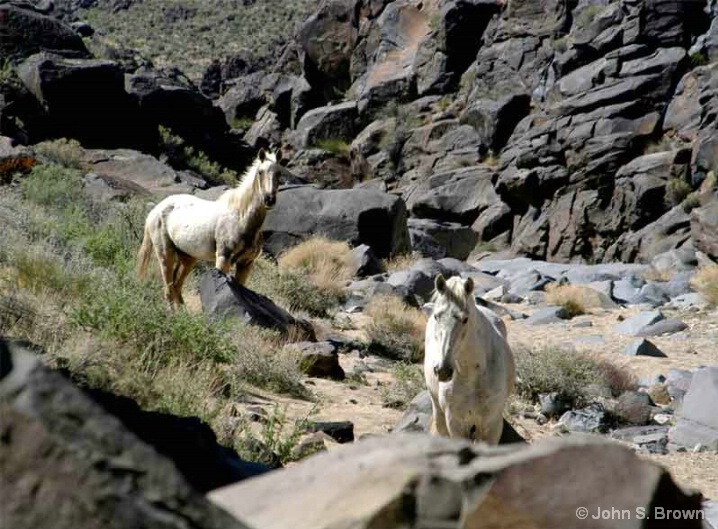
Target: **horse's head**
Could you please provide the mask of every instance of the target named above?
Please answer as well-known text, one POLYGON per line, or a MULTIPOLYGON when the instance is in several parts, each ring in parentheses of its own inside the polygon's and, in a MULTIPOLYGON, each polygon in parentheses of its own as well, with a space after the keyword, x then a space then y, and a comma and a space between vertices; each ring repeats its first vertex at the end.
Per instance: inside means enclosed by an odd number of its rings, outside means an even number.
POLYGON ((473 300, 474 281, 470 278, 463 280, 459 277, 452 277, 447 280, 440 273, 435 280, 434 308, 431 317, 434 321, 434 339, 439 351, 438 358, 434 359, 433 371, 441 383, 451 380, 454 370, 454 363, 453 352, 463 339, 470 322, 471 313, 469 309, 473 300))
POLYGON ((262 148, 259 150, 258 159, 259 163, 257 171, 257 178, 259 179, 263 202, 266 208, 271 209, 276 203, 276 198, 280 180, 281 172, 281 168, 277 162, 277 157, 275 153, 269 152, 262 148))

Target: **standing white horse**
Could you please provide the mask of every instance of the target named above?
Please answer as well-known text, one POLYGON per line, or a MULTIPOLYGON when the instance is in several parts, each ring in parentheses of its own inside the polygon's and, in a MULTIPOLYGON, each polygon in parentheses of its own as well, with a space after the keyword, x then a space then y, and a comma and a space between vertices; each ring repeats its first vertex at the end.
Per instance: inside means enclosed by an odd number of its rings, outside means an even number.
POLYGON ((184 281, 199 259, 212 263, 226 275, 235 264, 235 278, 241 285, 245 284, 255 260, 260 255, 263 243, 262 228, 267 212, 275 204, 281 170, 277 164, 276 154, 260 149, 258 156, 243 176, 238 186, 225 192, 215 201, 206 200, 189 194, 179 194, 168 196, 157 204, 149 213, 145 222, 143 242, 138 253, 138 275, 142 278, 145 274, 154 248, 160 268, 165 289, 165 297, 170 304, 183 304, 182 289, 184 281))
POLYGON ((509 396, 514 391, 515 367, 513 354, 507 342, 505 324, 497 315, 488 309, 476 305, 473 296, 474 283, 471 278, 463 280, 459 277, 453 277, 447 280, 440 274, 435 281, 434 305, 433 312, 428 320, 425 333, 425 356, 424 367, 425 379, 432 401, 434 427, 439 435, 482 441, 494 445, 498 444, 503 429, 503 412, 509 396))

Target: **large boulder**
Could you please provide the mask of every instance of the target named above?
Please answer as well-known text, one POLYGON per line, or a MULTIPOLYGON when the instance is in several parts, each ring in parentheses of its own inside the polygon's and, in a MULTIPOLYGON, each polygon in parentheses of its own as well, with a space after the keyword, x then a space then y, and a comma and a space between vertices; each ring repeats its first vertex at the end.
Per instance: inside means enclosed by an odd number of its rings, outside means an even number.
POLYGON ((265 247, 269 253, 275 255, 313 235, 323 235, 331 239, 346 241, 353 246, 366 243, 381 258, 410 251, 406 207, 401 198, 383 192, 367 189, 323 190, 310 186, 296 186, 281 189, 277 196, 277 204, 268 214, 264 225, 265 247))
POLYGON ((297 125, 296 130, 293 134, 294 143, 301 148, 322 146, 322 142, 344 142, 348 145, 356 133, 357 125, 357 107, 355 102, 349 101, 334 105, 322 107, 311 110, 304 114, 297 125))
POLYGON ((673 444, 693 448, 698 444, 700 444, 718 452, 718 410, 715 405, 718 400, 718 366, 700 368, 694 373, 688 390, 683 399, 682 405, 678 414, 676 426, 670 433, 670 439, 673 444))
MULTIPOLYGON (((156 527, 161 528, 242 528, 246 526, 209 502, 199 490, 192 487, 172 460, 136 435, 124 422, 128 419, 116 417, 61 375, 44 367, 33 351, 17 342, 0 341, 0 413, 3 418, 0 424, 0 456, 3 524, 17 529, 47 527, 59 529, 83 527, 94 528, 156 527)), ((206 461, 202 446, 195 446, 197 462, 204 461, 204 472, 220 470, 206 461)), ((170 430, 177 445, 183 445, 185 441, 178 430, 170 430)))
POLYGON ((237 283, 233 277, 224 274, 215 268, 210 268, 202 277, 200 281, 200 297, 203 311, 215 319, 221 319, 229 317, 237 318, 247 323, 279 331, 284 335, 301 336, 310 341, 317 341, 313 328, 309 322, 295 318, 268 298, 249 289, 237 283))
POLYGON ((80 36, 69 26, 52 17, 33 9, 30 4, 23 2, 8 2, 0 5, 0 58, 16 62, 43 51, 58 53, 73 57, 89 57, 89 53, 80 36))
POLYGON ((89 147, 128 147, 146 151, 155 148, 158 142, 157 127, 152 128, 136 103, 124 90, 124 73, 115 62, 98 59, 71 59, 43 52, 30 57, 19 66, 18 74, 27 89, 45 109, 44 133, 46 137, 70 137, 89 147))
POLYGON ((413 251, 418 253, 425 257, 430 257, 438 259, 449 257, 463 260, 467 258, 475 247, 479 240, 479 235, 470 228, 457 223, 436 221, 427 219, 410 218, 408 222, 409 232, 413 251))
MULTIPOLYGON (((379 527, 386 529, 405 527, 461 527, 475 529, 505 527, 529 527, 544 529, 564 527, 616 528, 616 519, 593 516, 608 505, 620 512, 654 512, 655 508, 701 510, 701 494, 687 492, 678 487, 665 469, 657 463, 639 458, 630 448, 592 436, 540 440, 530 445, 516 444, 493 448, 460 440, 414 433, 405 433, 366 439, 340 450, 316 455, 293 467, 213 491, 208 496, 213 502, 255 527, 287 527, 321 529, 337 529, 341 527, 379 527)), ((659 518, 638 516, 621 520, 621 527, 646 529, 666 526, 659 518)), ((700 529, 701 519, 681 520, 682 527, 700 529)))

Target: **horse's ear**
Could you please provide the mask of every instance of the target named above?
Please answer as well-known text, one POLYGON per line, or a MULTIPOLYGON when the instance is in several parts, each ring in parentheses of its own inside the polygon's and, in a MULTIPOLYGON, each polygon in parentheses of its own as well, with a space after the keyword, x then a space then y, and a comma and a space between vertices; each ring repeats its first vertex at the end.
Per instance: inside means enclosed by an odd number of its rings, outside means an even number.
POLYGON ((445 291, 446 287, 446 281, 442 274, 438 274, 435 279, 435 288, 437 292, 442 293, 445 291))
POLYGON ((264 162, 266 159, 266 150, 262 147, 261 149, 260 147, 258 154, 258 159, 261 161, 259 162, 264 162))
POLYGON ((472 278, 468 277, 465 282, 464 285, 464 290, 466 294, 472 294, 474 290, 474 282, 472 278))

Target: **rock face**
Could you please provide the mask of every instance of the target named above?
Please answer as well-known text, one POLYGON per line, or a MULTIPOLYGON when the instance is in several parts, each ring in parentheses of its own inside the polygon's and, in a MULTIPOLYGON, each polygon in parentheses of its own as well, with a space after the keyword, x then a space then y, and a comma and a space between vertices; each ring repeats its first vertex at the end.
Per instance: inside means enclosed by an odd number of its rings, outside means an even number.
POLYGON ((308 185, 281 189, 277 196, 277 205, 268 214, 264 226, 265 248, 274 255, 312 235, 323 235, 331 239, 347 241, 351 245, 367 244, 378 257, 383 258, 393 254, 403 253, 409 250, 409 240, 406 216, 406 206, 400 198, 382 192, 366 189, 336 190, 321 190, 308 185))
POLYGON ((254 292, 238 284, 233 277, 227 276, 215 268, 211 268, 202 277, 200 283, 200 297, 203 311, 215 318, 236 317, 247 323, 277 330, 284 334, 288 334, 292 329, 298 337, 304 335, 307 340, 317 341, 311 323, 296 319, 265 296, 254 292))
MULTIPOLYGON (((640 459, 628 448, 594 438, 545 439, 526 447, 519 445, 491 448, 423 434, 397 434, 364 440, 342 450, 313 456, 297 466, 210 492, 209 499, 252 526, 266 528, 294 527, 315 529, 349 527, 461 527, 468 528, 529 527, 542 528, 571 527, 614 528, 615 520, 576 520, 577 507, 584 507, 593 514, 604 504, 636 512, 636 508, 700 509, 701 494, 690 495, 679 489, 663 468, 652 462, 640 459), (281 503, 274 501, 275 494, 283 498, 281 503), (596 487, 600 487, 601 495, 595 495, 596 487)), ((622 526, 640 528, 663 527, 661 520, 622 520, 622 526)), ((682 526, 700 528, 701 520, 682 521, 682 526)))
POLYGON ((694 373, 688 390, 685 395, 676 426, 669 437, 672 443, 692 448, 697 444, 701 444, 713 450, 718 451, 718 411, 715 405, 718 394, 718 367, 704 367, 694 373))
POLYGON ((44 368, 34 354, 19 344, 0 341, 0 404, 2 414, 0 454, 3 523, 18 529, 50 526, 58 529, 83 527, 94 528, 147 527, 178 528, 190 526, 200 528, 242 528, 246 526, 209 502, 182 477, 173 462, 142 441, 119 421, 61 375, 44 368))

